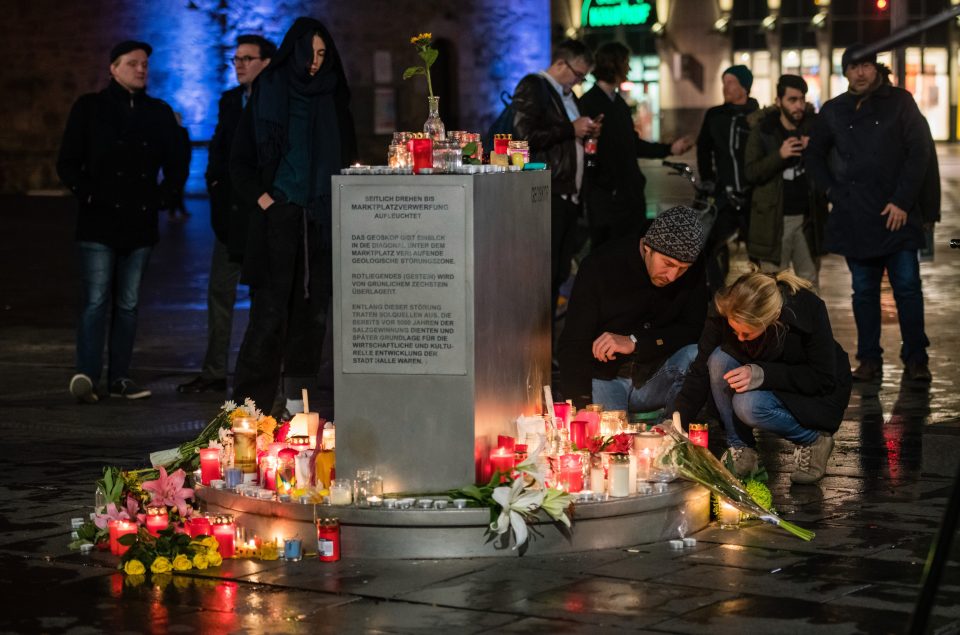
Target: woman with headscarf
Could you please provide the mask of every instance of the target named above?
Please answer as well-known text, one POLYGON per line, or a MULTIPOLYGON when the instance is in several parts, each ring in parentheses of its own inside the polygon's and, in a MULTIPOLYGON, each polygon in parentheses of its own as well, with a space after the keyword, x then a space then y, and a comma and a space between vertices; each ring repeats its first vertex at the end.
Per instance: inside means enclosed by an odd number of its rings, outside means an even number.
POLYGON ((349 107, 350 92, 337 46, 322 22, 303 16, 294 22, 269 66, 258 76, 240 122, 231 152, 230 173, 239 198, 252 209, 242 280, 251 286, 250 318, 237 361, 233 397, 239 402, 249 397, 265 412, 269 412, 283 373, 287 398, 298 399, 302 388, 316 387, 332 289, 331 176, 356 160, 356 137, 349 107))

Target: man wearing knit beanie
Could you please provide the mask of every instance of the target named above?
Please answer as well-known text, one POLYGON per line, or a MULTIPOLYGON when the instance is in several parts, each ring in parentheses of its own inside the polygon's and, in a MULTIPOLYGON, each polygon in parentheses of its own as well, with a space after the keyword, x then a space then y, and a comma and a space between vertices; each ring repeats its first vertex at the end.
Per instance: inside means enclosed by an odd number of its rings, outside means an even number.
POLYGON ((744 152, 749 132, 747 117, 759 108, 757 101, 748 96, 754 79, 751 72, 745 65, 733 65, 722 72, 722 88, 724 103, 707 111, 697 142, 698 171, 702 182, 713 185, 713 193, 716 198, 718 214, 706 248, 707 283, 713 293, 723 286, 729 266, 729 253, 726 242, 738 233, 745 238, 749 211, 749 189, 744 173, 744 152))
POLYGON ((596 402, 609 410, 649 411, 663 408, 669 412, 687 369, 696 355, 696 346, 706 315, 708 296, 701 253, 706 237, 698 211, 679 205, 661 213, 653 222, 643 237, 635 235, 609 242, 584 260, 577 274, 558 347, 561 392, 564 399, 572 399, 577 407, 596 402))

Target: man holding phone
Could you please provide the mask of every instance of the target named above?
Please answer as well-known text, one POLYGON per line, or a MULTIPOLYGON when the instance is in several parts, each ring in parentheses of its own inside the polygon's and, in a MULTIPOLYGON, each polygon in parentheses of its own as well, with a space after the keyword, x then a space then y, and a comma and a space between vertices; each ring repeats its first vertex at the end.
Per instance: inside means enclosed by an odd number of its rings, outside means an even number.
POLYGON ((753 190, 747 245, 750 257, 758 261, 762 272, 774 273, 793 266, 795 274, 818 285, 819 259, 827 213, 826 199, 815 190, 813 182, 807 176, 803 157, 816 116, 805 100, 807 85, 802 76, 784 75, 778 79, 776 105, 756 112, 748 119, 751 129, 745 152, 745 175, 753 190))

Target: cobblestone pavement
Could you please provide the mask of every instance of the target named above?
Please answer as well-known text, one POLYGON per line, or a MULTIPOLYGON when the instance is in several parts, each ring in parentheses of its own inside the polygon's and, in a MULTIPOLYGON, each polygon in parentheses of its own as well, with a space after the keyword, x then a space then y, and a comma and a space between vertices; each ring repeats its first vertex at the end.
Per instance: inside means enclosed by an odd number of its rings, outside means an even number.
MULTIPOLYGON (((928 386, 904 381, 895 353, 899 348, 895 307, 888 287, 883 294, 883 347, 888 351, 882 384, 854 390, 825 479, 817 486, 789 486, 790 445, 768 437, 761 438, 761 456, 769 468, 776 506, 786 518, 818 532, 812 544, 761 525, 726 532, 712 526, 696 534, 698 548, 674 553, 663 543, 567 556, 439 561, 350 559, 335 564, 228 561, 220 571, 171 576, 166 584, 127 585, 109 558, 80 556, 68 550, 69 518, 88 514, 93 502, 93 484, 105 464, 143 466, 149 452, 191 439, 218 407, 224 395, 179 396, 174 389, 198 368, 205 343, 205 288, 211 236, 205 199, 187 201, 192 216, 181 222, 161 221, 162 237, 146 277, 133 375, 155 393, 141 403, 108 399, 95 406, 77 406, 65 389, 72 372, 76 287, 72 256, 72 207, 66 198, 0 198, 0 414, 0 447, 8 458, 0 464, 0 595, 4 601, 0 632, 45 633, 152 632, 602 633, 618 631, 661 633, 899 633, 906 629, 919 589, 923 564, 951 491, 960 445, 960 398, 956 396, 960 331, 953 298, 960 281, 960 252, 946 248, 949 237, 960 237, 960 151, 941 148, 945 219, 939 227, 934 261, 922 265, 933 382, 928 386)), ((855 351, 848 274, 841 259, 828 256, 823 267, 823 290, 837 337, 848 351, 855 351)), ((960 631, 960 562, 956 548, 938 597, 933 621, 936 632, 960 631)), ((683 200, 686 185, 653 165, 648 168, 650 200, 683 200)), ((239 343, 247 311, 243 302, 236 321, 233 351, 239 343)))

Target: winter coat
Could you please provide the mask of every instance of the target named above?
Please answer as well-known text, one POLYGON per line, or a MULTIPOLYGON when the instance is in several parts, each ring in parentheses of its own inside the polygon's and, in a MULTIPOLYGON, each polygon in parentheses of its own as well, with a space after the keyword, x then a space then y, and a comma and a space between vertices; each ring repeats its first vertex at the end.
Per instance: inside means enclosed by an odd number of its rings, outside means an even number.
POLYGON ((736 192, 747 192, 748 185, 743 172, 744 154, 749 128, 747 117, 759 108, 758 102, 750 97, 745 105, 736 105, 727 103, 710 108, 705 115, 701 130, 697 139, 697 156, 698 170, 702 181, 715 183, 717 193, 722 192, 729 186, 736 192))
POLYGON ((219 101, 217 125, 210 142, 207 168, 205 176, 210 199, 211 213, 211 224, 217 239, 227 245, 230 255, 237 259, 243 254, 249 215, 253 210, 247 206, 239 206, 233 189, 229 171, 230 153, 235 133, 239 123, 243 109, 243 86, 238 86, 223 93, 219 101))
POLYGON ((57 172, 62 181, 76 196, 79 203, 76 237, 78 241, 97 242, 119 250, 153 246, 158 241, 158 210, 174 207, 180 199, 188 170, 183 143, 183 133, 170 107, 164 101, 148 96, 143 92, 131 93, 111 79, 109 86, 98 93, 86 94, 79 98, 71 110, 64 133, 57 163, 57 172), (157 182, 162 168, 164 181, 157 182))
POLYGON ((618 376, 631 376, 636 386, 645 383, 667 358, 681 348, 697 341, 706 314, 708 298, 702 257, 672 284, 661 287, 654 286, 647 272, 639 246, 639 236, 633 235, 609 243, 601 250, 594 252, 583 261, 576 277, 558 346, 561 388, 564 398, 573 399, 578 408, 590 403, 593 378, 612 379, 618 376), (621 335, 634 335, 638 340, 633 354, 620 356, 608 362, 601 362, 592 356, 592 342, 605 331, 621 335))
MULTIPOLYGON (((752 188, 749 229, 747 245, 749 255, 753 258, 776 263, 781 261, 782 242, 784 221, 783 206, 783 172, 786 162, 780 155, 780 150, 785 138, 778 107, 769 107, 752 114, 748 119, 751 128, 745 152, 745 175, 752 188)), ((823 233, 828 211, 826 198, 817 190, 812 179, 808 176, 809 193, 804 224, 804 232, 811 255, 815 257, 822 253, 823 233)), ((810 105, 796 132, 808 137, 817 117, 810 105)))
POLYGON ((595 85, 580 99, 580 109, 582 114, 596 120, 600 115, 604 115, 602 132, 598 139, 598 146, 596 160, 597 165, 591 174, 591 188, 599 188, 612 192, 614 199, 624 207, 641 215, 645 214, 645 200, 644 191, 646 180, 639 167, 637 158, 665 158, 670 155, 671 145, 646 141, 640 138, 634 127, 633 117, 630 108, 618 92, 612 100, 599 85, 595 85))
POLYGON ((683 421, 693 421, 710 393, 710 380, 707 364, 708 358, 717 347, 743 364, 756 364, 763 369, 763 382, 756 390, 772 391, 803 427, 832 433, 838 429, 849 401, 852 383, 848 354, 834 339, 826 307, 823 301, 813 292, 802 289, 792 295, 786 286, 780 285, 785 300, 779 319, 783 340, 782 352, 773 360, 754 359, 750 356, 725 319, 712 307, 703 328, 698 347, 698 355, 692 364, 676 402, 683 421))
POLYGON ((923 221, 939 219, 939 189, 933 145, 928 125, 909 92, 899 88, 883 84, 866 97, 848 92, 824 103, 805 155, 808 172, 826 192, 833 206, 826 227, 825 247, 828 251, 859 259, 883 256, 902 250, 916 250, 924 246, 923 221), (889 202, 908 212, 907 223, 896 232, 886 229, 887 217, 880 214, 889 202), (936 180, 936 191, 930 184, 936 180))
POLYGON ((541 162, 547 164, 551 171, 552 194, 577 194, 577 142, 574 127, 568 116, 561 97, 548 81, 538 74, 529 74, 520 81, 515 90, 512 103, 515 110, 513 138, 528 141, 532 162, 541 162))

